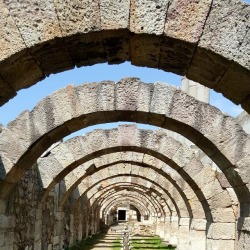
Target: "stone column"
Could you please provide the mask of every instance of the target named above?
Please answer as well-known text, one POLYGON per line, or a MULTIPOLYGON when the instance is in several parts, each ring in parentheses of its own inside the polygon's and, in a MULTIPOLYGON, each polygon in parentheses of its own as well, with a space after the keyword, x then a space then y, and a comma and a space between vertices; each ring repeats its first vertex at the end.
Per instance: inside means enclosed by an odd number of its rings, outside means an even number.
POLYGON ((210 89, 198 83, 188 79, 185 76, 184 78, 183 76, 181 84, 182 83, 181 89, 188 94, 193 97, 200 101, 207 103, 211 102, 210 101, 210 89))
POLYGON ((237 245, 237 249, 241 250, 242 249, 250 249, 250 217, 242 217, 238 218, 237 228, 238 232, 238 241, 236 245, 237 245))
POLYGON ((163 239, 164 239, 165 231, 165 224, 164 217, 159 217, 161 218, 157 218, 156 229, 156 234, 158 235, 163 239))
POLYGON ((74 242, 74 215, 72 214, 70 214, 70 244, 71 246, 74 242))
POLYGON ((180 250, 184 250, 188 249, 189 243, 189 234, 190 218, 180 218, 179 221, 178 238, 178 249, 180 250))
POLYGON ((15 222, 14 217, 10 216, 6 216, 5 214, 0 214, 0 248, 1 250, 5 250, 14 249, 13 247, 14 239, 14 234, 15 222))
POLYGON ((191 219, 190 233, 189 242, 190 249, 194 249, 205 250, 206 248, 206 233, 207 221, 204 219, 191 219))
POLYGON ((179 218, 177 217, 171 217, 171 223, 170 238, 169 243, 174 246, 177 246, 178 244, 178 236, 179 222, 179 218))
POLYGON ((53 249, 62 249, 63 243, 63 239, 64 235, 63 234, 63 221, 64 213, 60 211, 56 211, 58 212, 54 212, 55 218, 54 228, 53 245, 53 249))
POLYGON ((165 219, 164 234, 164 241, 165 241, 169 242, 170 238, 171 223, 171 221, 170 217, 166 217, 165 219))
POLYGON ((235 237, 236 227, 235 223, 222 223, 216 222, 218 223, 207 223, 207 243, 206 241, 207 250, 223 250, 235 249, 235 237))
POLYGON ((34 241, 34 248, 38 250, 41 249, 42 249, 42 210, 40 209, 36 209, 36 219, 35 224, 34 241))

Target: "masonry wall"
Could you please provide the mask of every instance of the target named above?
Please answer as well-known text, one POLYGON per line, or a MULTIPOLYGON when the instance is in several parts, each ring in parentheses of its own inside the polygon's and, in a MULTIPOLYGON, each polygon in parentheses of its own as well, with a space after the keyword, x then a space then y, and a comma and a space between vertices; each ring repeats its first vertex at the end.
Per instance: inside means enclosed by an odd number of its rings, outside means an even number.
POLYGON ((50 192, 42 207, 40 203, 43 192, 43 190, 36 164, 25 175, 13 191, 9 199, 6 215, 1 215, 0 222, 0 250, 7 250, 13 249, 18 250, 26 250, 41 249, 45 250, 50 249, 61 249, 85 238, 92 234, 96 233, 96 226, 99 226, 99 223, 94 223, 94 219, 100 219, 89 216, 91 213, 90 205, 85 203, 79 203, 73 213, 69 210, 72 200, 71 198, 65 206, 64 212, 59 210, 59 203, 62 189, 59 184, 50 192))

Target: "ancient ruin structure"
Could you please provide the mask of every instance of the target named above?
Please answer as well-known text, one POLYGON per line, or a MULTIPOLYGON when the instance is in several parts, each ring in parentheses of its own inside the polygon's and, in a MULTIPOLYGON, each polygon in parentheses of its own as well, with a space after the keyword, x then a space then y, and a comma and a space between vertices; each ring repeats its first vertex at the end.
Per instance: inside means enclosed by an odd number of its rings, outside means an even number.
POLYGON ((0 4, 0 100, 1 106, 15 96, 18 90, 31 86, 50 74, 77 67, 104 62, 112 64, 128 61, 135 65, 157 68, 183 75, 202 84, 198 85, 184 78, 182 89, 160 82, 150 84, 141 82, 138 78, 124 78, 118 82, 106 81, 66 87, 46 97, 30 111, 25 111, 7 125, 0 128, 0 250, 63 249, 98 232, 103 224, 109 225, 116 220, 128 219, 148 224, 153 232, 179 249, 200 250, 250 250, 250 98, 249 21, 250 5, 237 0, 206 0, 202 1, 188 0, 129 0, 114 1, 104 0, 81 1, 63 0, 2 0, 0 4), (206 87, 216 90, 235 103, 241 105, 245 111, 235 119, 209 104, 209 91, 206 87), (157 126, 158 130, 140 129, 135 125, 122 125, 115 129, 101 129, 63 141, 64 137, 80 129, 93 125, 121 121, 139 123, 157 126))

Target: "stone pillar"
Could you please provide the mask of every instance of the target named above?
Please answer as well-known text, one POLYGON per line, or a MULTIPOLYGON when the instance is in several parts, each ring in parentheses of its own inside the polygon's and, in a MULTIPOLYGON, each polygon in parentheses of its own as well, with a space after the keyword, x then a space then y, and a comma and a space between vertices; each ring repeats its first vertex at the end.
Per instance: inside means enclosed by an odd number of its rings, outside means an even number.
POLYGON ((170 238, 171 223, 171 221, 170 217, 166 217, 165 219, 164 234, 164 241, 165 241, 169 242, 170 238))
POLYGON ((218 223, 207 223, 207 240, 206 244, 207 246, 206 250, 224 250, 235 249, 235 237, 236 227, 235 223, 220 223, 216 222, 218 223))
POLYGON ((57 231, 59 234, 60 249, 62 249, 64 244, 65 234, 65 227, 64 223, 65 213, 61 211, 60 210, 60 215, 58 215, 60 219, 56 224, 57 224, 56 227, 57 227, 57 231))
POLYGON ((182 84, 181 89, 188 94, 193 97, 200 101, 207 103, 211 102, 210 101, 210 89, 198 83, 188 79, 185 77, 183 77, 182 80, 182 84))
POLYGON ((156 229, 156 234, 158 235, 163 239, 164 239, 165 231, 165 222, 163 217, 159 217, 161 218, 157 218, 156 229))
POLYGON ((14 239, 14 234, 15 222, 14 217, 10 216, 6 216, 5 214, 0 214, 0 248, 1 250, 5 250, 14 249, 13 247, 14 239))
POLYGON ((191 219, 190 233, 189 242, 190 250, 194 249, 205 250, 206 248, 206 233, 207 221, 204 219, 191 219))
POLYGON ((53 249, 62 249, 63 243, 63 221, 64 213, 60 211, 58 211, 54 213, 55 219, 54 228, 53 245, 53 249))
POLYGON ((74 242, 74 215, 72 214, 70 214, 70 244, 71 246, 74 242))
POLYGON ((190 218, 180 218, 179 221, 178 238, 178 250, 184 250, 188 249, 189 243, 189 234, 190 218))
POLYGON ((238 237, 237 248, 235 249, 243 250, 250 249, 250 217, 242 217, 238 218, 237 228, 238 232, 238 237))
POLYGON ((174 246, 177 246, 178 244, 178 232, 179 222, 179 218, 177 217, 171 217, 171 223, 170 238, 169 243, 174 246))
POLYGON ((42 249, 42 210, 40 209, 36 209, 36 219, 35 224, 34 241, 34 249, 38 249, 36 250, 42 249))

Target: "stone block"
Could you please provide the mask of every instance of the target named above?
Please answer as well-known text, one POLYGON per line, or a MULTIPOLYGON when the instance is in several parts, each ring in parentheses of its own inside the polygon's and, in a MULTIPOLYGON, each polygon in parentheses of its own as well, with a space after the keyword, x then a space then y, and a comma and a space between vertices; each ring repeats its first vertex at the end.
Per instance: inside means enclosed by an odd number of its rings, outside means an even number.
POLYGON ((182 168, 183 167, 190 162, 194 155, 194 153, 193 151, 188 148, 190 147, 188 147, 183 144, 182 147, 179 148, 176 152, 172 158, 172 159, 175 163, 176 164, 180 167, 182 168))
POLYGON ((86 33, 94 31, 99 31, 101 28, 101 21, 100 12, 99 1, 95 0, 77 1, 77 2, 69 0, 56 0, 55 3, 56 12, 58 13, 58 17, 63 36, 67 36, 79 33, 86 33))
POLYGON ((9 246, 13 245, 14 239, 14 232, 10 231, 8 231, 5 233, 4 240, 4 244, 5 246, 9 246))
POLYGON ((225 240, 234 240, 235 238, 235 227, 236 227, 235 223, 208 223, 208 237, 209 239, 218 240, 220 239, 225 240))
POLYGON ((11 15, 7 5, 2 1, 0 4, 0 30, 1 44, 2 48, 0 54, 0 61, 1 61, 7 58, 13 54, 13 53, 18 52, 26 48, 25 44, 19 30, 14 21, 11 15))
POLYGON ((235 241, 233 240, 219 240, 211 239, 207 239, 207 243, 206 248, 208 250, 224 250, 235 249, 235 241))
POLYGON ((200 231, 204 231, 206 230, 206 226, 207 222, 205 219, 191 219, 191 230, 200 231))
POLYGON ((225 1, 213 1, 212 3, 210 12, 207 18, 206 23, 199 44, 200 46, 213 51, 231 60, 233 60, 238 53, 246 34, 247 26, 247 15, 250 9, 249 4, 235 0, 231 1, 227 0, 225 1), (228 15, 232 16, 228 19, 228 15))
POLYGON ((211 2, 210 0, 200 1, 190 0, 192 1, 180 0, 175 0, 170 2, 169 7, 167 13, 167 17, 164 30, 164 34, 173 38, 180 39, 184 41, 187 41, 191 43, 197 43, 202 33, 205 22, 210 9, 211 2))
MULTIPOLYGON (((99 91, 99 97, 98 110, 110 111, 114 111, 115 109, 115 96, 116 92, 115 91, 116 87, 114 82, 110 81, 102 81, 101 84, 99 91)), ((107 118, 109 117, 107 113, 107 118)))
POLYGON ((129 22, 130 4, 130 0, 120 1, 100 0, 100 5, 101 25, 101 26, 103 30, 109 30, 124 29, 129 28, 129 22))
POLYGON ((54 6, 54 1, 50 0, 45 2, 43 1, 38 2, 34 1, 25 1, 27 0, 21 2, 17 1, 5 1, 7 5, 11 15, 18 27, 27 46, 30 47, 42 41, 46 41, 51 39, 55 37, 61 37, 61 31, 59 26, 58 21, 57 15, 54 6))
POLYGON ((11 229, 15 227, 15 221, 14 217, 10 216, 7 216, 3 214, 0 214, 0 228, 3 229, 11 229))
POLYGON ((175 93, 176 89, 176 87, 169 85, 165 83, 159 82, 155 82, 153 91, 152 98, 150 106, 150 113, 162 114, 164 115, 169 114, 171 107, 172 107, 173 97, 175 93))
POLYGON ((250 233, 250 217, 240 217, 238 218, 237 229, 240 231, 249 231, 250 233))
POLYGON ((137 78, 124 78, 117 84, 116 85, 116 110, 120 110, 135 111, 137 110, 137 106, 138 94, 139 88, 141 83, 139 79, 137 78))
POLYGON ((147 67, 158 68, 159 61, 160 57, 160 44, 161 40, 160 37, 146 34, 136 34, 132 33, 130 37, 130 45, 131 57, 130 59, 132 64, 138 66, 142 66, 147 65, 147 67))
POLYGON ((189 243, 189 249, 197 249, 201 250, 206 249, 206 236, 205 231, 202 230, 202 231, 191 230, 190 232, 189 243))
POLYGON ((47 188, 58 174, 59 173, 64 169, 63 167, 57 159, 53 156, 49 156, 49 159, 41 159, 38 165, 39 171, 40 169, 40 174, 43 187, 43 188, 47 188))
POLYGON ((170 1, 161 0, 156 2, 147 0, 146 1, 138 0, 132 0, 130 4, 130 30, 135 33, 142 33, 155 34, 159 35, 163 33, 165 22, 167 12, 168 2, 170 1))
POLYGON ((190 224, 190 218, 180 218, 179 221, 179 226, 189 226, 190 224))
POLYGON ((215 209, 212 209, 212 214, 214 222, 234 222, 236 220, 234 212, 232 207, 222 208, 219 207, 215 209))
POLYGON ((227 191, 225 190, 223 191, 218 194, 214 196, 209 199, 209 204, 211 208, 211 209, 222 208, 226 208, 232 206, 232 200, 227 191))
POLYGON ((237 249, 240 250, 247 250, 249 248, 250 244, 250 235, 249 231, 240 231, 238 235, 239 235, 239 238, 237 243, 236 244, 237 249))

